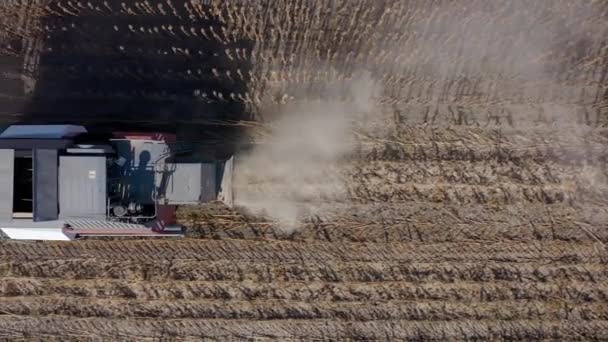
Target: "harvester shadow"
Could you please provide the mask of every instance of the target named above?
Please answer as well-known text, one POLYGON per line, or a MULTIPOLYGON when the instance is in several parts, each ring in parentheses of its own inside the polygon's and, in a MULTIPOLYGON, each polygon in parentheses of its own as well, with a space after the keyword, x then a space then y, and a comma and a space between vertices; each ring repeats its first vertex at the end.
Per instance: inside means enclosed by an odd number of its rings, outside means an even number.
POLYGON ((219 33, 223 24, 214 18, 191 21, 185 6, 186 0, 173 1, 178 15, 157 15, 151 14, 127 15, 121 12, 121 0, 106 1, 116 12, 104 13, 83 10, 78 16, 52 16, 45 19, 43 25, 48 33, 40 53, 36 86, 21 121, 25 123, 44 123, 81 124, 99 131, 109 132, 119 129, 123 131, 158 131, 178 133, 179 138, 213 144, 223 141, 235 141, 240 133, 236 127, 213 125, 214 122, 236 121, 250 118, 242 102, 230 100, 229 94, 243 94, 247 88, 249 79, 232 77, 238 68, 240 75, 249 75, 250 63, 231 59, 224 51, 237 48, 250 50, 253 44, 247 40, 220 41, 186 33, 179 28, 196 31, 213 26, 219 33), (214 92, 220 95, 221 101, 212 97, 214 92))

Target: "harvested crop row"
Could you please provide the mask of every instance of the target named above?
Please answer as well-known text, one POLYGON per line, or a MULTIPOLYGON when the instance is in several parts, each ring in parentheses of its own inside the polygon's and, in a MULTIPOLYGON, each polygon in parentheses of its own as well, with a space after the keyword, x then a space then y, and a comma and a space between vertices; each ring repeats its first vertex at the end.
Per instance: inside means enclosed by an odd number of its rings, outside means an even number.
MULTIPOLYGON (((505 205, 517 203, 543 203, 547 204, 562 203, 572 203, 576 198, 576 194, 572 187, 567 185, 557 186, 514 186, 510 184, 498 184, 487 186, 476 186, 476 185, 440 183, 441 184, 406 184, 402 185, 388 184, 366 186, 365 184, 355 184, 348 189, 348 196, 362 203, 376 202, 380 203, 389 202, 397 202, 442 203, 466 205, 475 204, 495 204, 505 205)), ((596 202, 601 203, 608 203, 608 195, 602 193, 597 195, 596 202)))
POLYGON ((393 262, 371 263, 329 261, 331 262, 242 262, 236 263, 227 260, 211 262, 185 261, 157 261, 153 262, 96 260, 73 259, 69 260, 35 261, 23 262, 17 261, 0 263, 0 276, 12 278, 53 278, 67 280, 98 279, 102 280, 191 281, 251 281, 264 283, 279 282, 306 282, 310 281, 333 282, 375 282, 390 281, 425 282, 441 281, 445 282, 464 281, 486 282, 505 281, 521 283, 540 282, 555 282, 568 281, 598 283, 608 281, 608 266, 601 264, 548 265, 541 263, 472 263, 468 262, 454 263, 409 263, 393 262))
POLYGON ((29 336, 65 337, 73 339, 80 338, 114 338, 118 336, 127 339, 187 337, 191 339, 209 338, 218 340, 262 338, 269 339, 355 339, 378 340, 413 339, 555 339, 572 340, 607 339, 608 324, 604 321, 526 321, 467 320, 459 321, 423 321, 415 322, 399 320, 352 323, 333 320, 313 320, 309 321, 287 320, 258 321, 246 320, 133 320, 96 318, 92 319, 77 319, 65 317, 9 317, 5 316, 0 318, 0 338, 21 338, 29 336))
MULTIPOLYGON (((523 203, 543 204, 566 203, 574 203, 579 196, 571 184, 557 185, 528 186, 503 183, 499 183, 486 186, 478 185, 445 183, 425 184, 405 183, 399 184, 377 177, 376 180, 362 179, 358 182, 347 183, 347 192, 346 199, 341 199, 339 194, 308 193, 302 194, 296 194, 303 203, 317 203, 329 200, 334 200, 338 203, 350 200, 356 203, 402 203, 406 202, 429 203, 444 203, 457 205, 486 204, 505 205, 523 203)), ((268 194, 263 197, 269 201, 278 201, 284 197, 294 185, 286 183, 259 183, 246 187, 249 192, 268 194)), ((608 194, 602 192, 585 194, 597 203, 608 203, 608 194)), ((322 186, 324 183, 309 183, 314 184, 313 188, 322 186)))
POLYGON ((558 301, 520 301, 477 303, 449 302, 405 302, 397 301, 373 303, 365 302, 326 302, 320 301, 308 302, 275 300, 265 301, 182 300, 162 301, 112 299, 77 299, 62 297, 13 297, 3 298, 0 304, 0 315, 39 316, 55 315, 86 318, 102 317, 107 318, 201 319, 238 319, 261 320, 293 319, 306 320, 329 319, 339 319, 351 321, 396 320, 431 320, 435 321, 450 320, 544 320, 548 321, 564 319, 587 321, 608 320, 608 307, 601 303, 583 304, 566 303, 558 301))
POLYGON ((285 282, 391 282, 400 281, 420 283, 425 282, 492 282, 496 281, 521 283, 580 282, 599 283, 608 282, 608 266, 604 264, 572 264, 504 263, 473 263, 469 262, 419 263, 386 262, 374 263, 325 261, 309 262, 235 262, 227 260, 211 262, 185 261, 157 261, 153 262, 73 259, 68 260, 34 261, 27 262, 15 261, 0 263, 0 277, 13 278, 47 278, 69 280, 90 280, 177 281, 249 281, 262 283, 285 282))
POLYGON ((405 161, 414 162, 443 160, 448 161, 459 161, 480 162, 487 161, 510 162, 520 162, 527 159, 538 161, 553 161, 570 165, 584 162, 595 163, 605 160, 607 153, 606 146, 598 144, 582 145, 563 145, 529 144, 525 146, 513 146, 494 144, 482 145, 444 144, 435 143, 405 144, 395 141, 370 141, 360 145, 355 151, 354 157, 359 160, 372 161, 376 160, 387 161, 405 161))
POLYGON ((571 302, 604 302, 608 297, 608 285, 600 283, 581 283, 575 282, 553 283, 526 283, 502 282, 487 283, 479 282, 456 282, 452 283, 432 282, 423 283, 393 282, 334 283, 316 282, 261 283, 247 282, 203 282, 199 281, 145 282, 118 280, 109 280, 101 282, 95 279, 85 280, 67 280, 20 278, 2 278, 0 282, 0 296, 6 297, 25 296, 70 296, 105 299, 116 298, 152 300, 199 299, 226 300, 280 300, 303 301, 341 301, 345 302, 360 301, 377 302, 398 300, 403 301, 448 301, 485 302, 519 300, 536 300, 540 301, 559 300, 571 302))
POLYGON ((580 167, 558 165, 549 161, 543 162, 530 161, 514 164, 502 163, 495 160, 473 162, 465 161, 394 162, 376 161, 364 163, 350 163, 343 165, 345 177, 363 179, 367 184, 374 183, 396 184, 409 183, 421 184, 432 183, 454 183, 486 186, 498 183, 509 183, 513 185, 529 185, 558 184, 571 179, 580 172, 580 167))
POLYGON ((568 165, 576 165, 583 161, 596 162, 605 161, 607 137, 606 129, 592 129, 585 125, 556 126, 558 128, 546 128, 547 124, 517 129, 497 127, 471 127, 459 125, 451 125, 444 127, 411 124, 384 120, 375 124, 372 115, 366 123, 355 131, 358 143, 355 147, 355 159, 419 162, 431 161, 506 162, 523 162, 527 160, 540 163, 551 162, 568 165))
POLYGON ((546 243, 533 244, 525 243, 499 243, 487 244, 473 243, 413 244, 399 243, 377 244, 369 243, 365 244, 325 243, 318 242, 302 243, 282 241, 262 241, 232 240, 214 241, 210 240, 196 241, 147 241, 122 241, 108 242, 90 241, 78 243, 49 243, 43 244, 11 242, 1 242, 0 247, 0 256, 5 260, 40 260, 97 258, 103 260, 137 260, 142 261, 159 260, 199 260, 207 262, 219 260, 250 261, 270 261, 279 260, 283 262, 294 261, 346 261, 379 262, 383 261, 404 262, 474 262, 478 261, 497 262, 557 261, 579 263, 605 262, 608 253, 602 243, 567 243, 551 241, 546 243))
POLYGON ((608 141, 608 128, 604 127, 594 128, 582 123, 569 125, 523 125, 519 127, 514 127, 490 125, 435 125, 415 124, 393 120, 388 124, 382 121, 383 117, 379 112, 379 116, 371 115, 365 119, 373 125, 358 124, 356 133, 360 133, 359 137, 370 141, 377 140, 393 141, 409 145, 417 145, 434 143, 439 145, 450 144, 457 146, 471 146, 494 145, 519 149, 529 146, 551 146, 555 147, 570 146, 605 145, 608 141), (386 136, 388 126, 390 135, 386 136))
MULTIPOLYGON (((605 207, 579 203, 572 206, 564 204, 544 205, 511 205, 505 206, 483 205, 469 205, 465 207, 440 203, 380 203, 364 204, 328 202, 314 204, 315 214, 303 215, 297 231, 288 237, 295 240, 312 240, 354 242, 358 241, 373 242, 420 242, 429 243, 466 241, 547 241, 554 240, 583 242, 608 241, 606 225, 608 221, 608 211, 605 207)), ((254 216, 241 208, 233 209, 218 203, 180 208, 177 215, 180 222, 189 228, 189 237, 202 237, 251 239, 262 238, 275 239, 282 236, 277 233, 279 226, 263 216, 254 216)))

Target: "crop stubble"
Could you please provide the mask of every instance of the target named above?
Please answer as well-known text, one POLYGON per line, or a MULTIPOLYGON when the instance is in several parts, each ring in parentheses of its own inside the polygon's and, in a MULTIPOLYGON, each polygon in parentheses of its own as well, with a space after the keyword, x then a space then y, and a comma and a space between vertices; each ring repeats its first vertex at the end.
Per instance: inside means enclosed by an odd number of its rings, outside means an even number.
MULTIPOLYGON (((154 1, 133 3, 56 1, 27 15, 18 6, 37 2, 10 1, 4 10, 17 15, 2 17, 4 27, 14 27, 22 17, 30 19, 23 30, 4 30, 2 37, 22 41, 22 51, 3 45, 2 54, 23 55, 25 75, 68 75, 71 80, 86 79, 170 83, 190 86, 186 93, 138 90, 135 95, 107 89, 58 89, 65 101, 98 100, 109 102, 131 96, 143 99, 192 100, 206 104, 243 104, 251 119, 263 119, 263 108, 279 109, 290 101, 305 103, 322 97, 327 85, 346 83, 364 65, 383 86, 378 117, 353 129, 356 140, 353 150, 336 168, 347 189, 345 196, 307 199, 323 214, 305 216, 294 234, 283 235, 269 219, 216 204, 182 210, 179 214, 194 239, 175 241, 81 241, 66 243, 0 242, 0 337, 51 340, 176 338, 181 339, 399 339, 608 339, 607 197, 606 64, 606 5, 596 1, 569 7, 567 1, 537 1, 518 9, 519 2, 470 1, 469 6, 447 6, 441 1, 342 1, 330 2, 274 1, 272 9, 263 1, 213 1, 209 7, 194 2, 154 1), (56 61, 73 56, 117 56, 138 59, 145 55, 153 68, 87 63, 66 66, 56 61), (506 39, 507 33, 524 35, 534 31, 549 42, 548 53, 530 48, 536 39, 506 39), (485 30, 492 16, 502 17, 507 28, 517 18, 527 19, 513 32, 485 30), (43 46, 42 36, 79 38, 84 44, 43 46), (103 35, 123 37, 119 43, 95 43, 103 35), (575 32, 577 10, 587 36, 575 32), (209 42, 218 56, 198 47, 199 41, 209 42), (35 24, 38 17, 53 17, 47 26, 35 24), (213 67, 201 67, 198 55, 213 67), (116 19, 117 27, 108 24, 107 17, 116 19), (522 71, 512 65, 533 66, 522 71)), ((284 183, 255 185, 280 190, 284 183)), ((242 122, 246 127, 260 128, 255 122, 242 122)))
POLYGON ((193 240, 189 241, 84 241, 73 243, 33 243, 3 242, 1 247, 0 288, 2 337, 35 336, 67 338, 122 336, 131 339, 160 337, 199 338, 377 338, 496 338, 500 337, 581 338, 601 337, 596 330, 604 326, 608 313, 604 304, 608 297, 606 251, 600 243, 537 242, 480 244, 346 243, 234 240, 193 240))

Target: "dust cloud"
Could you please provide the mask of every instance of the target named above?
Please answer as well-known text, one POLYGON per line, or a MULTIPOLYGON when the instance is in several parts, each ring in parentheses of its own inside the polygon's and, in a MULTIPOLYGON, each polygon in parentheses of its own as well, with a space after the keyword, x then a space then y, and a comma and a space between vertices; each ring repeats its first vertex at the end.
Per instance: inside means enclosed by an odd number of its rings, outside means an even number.
MULTIPOLYGON (((535 130, 541 134, 567 136, 570 141, 584 140, 591 127, 581 128, 579 111, 589 109, 584 106, 597 100, 600 73, 592 73, 586 79, 573 70, 595 49, 593 32, 606 32, 608 21, 598 21, 594 2, 541 1, 535 2, 520 0, 493 2, 478 0, 463 1, 413 2, 408 7, 414 15, 408 20, 381 20, 390 17, 390 11, 385 11, 377 22, 367 24, 364 29, 370 35, 369 44, 340 44, 343 38, 320 26, 315 28, 320 32, 327 32, 319 41, 324 42, 332 58, 316 60, 318 69, 310 70, 309 64, 290 65, 292 74, 303 76, 316 73, 338 78, 364 68, 373 72, 352 79, 337 86, 327 85, 316 87, 307 83, 313 77, 307 77, 304 86, 316 95, 330 89, 339 96, 320 96, 326 99, 313 102, 288 104, 279 110, 279 119, 274 123, 271 136, 238 162, 234 188, 237 203, 257 213, 264 213, 281 222, 288 232, 293 230, 306 207, 314 207, 344 195, 345 188, 335 164, 350 153, 350 131, 354 122, 373 136, 388 137, 400 124, 427 124, 425 109, 432 114, 431 125, 485 125, 507 134, 535 130), (386 118, 389 105, 398 115, 398 123, 386 118), (455 122, 453 110, 464 113, 467 119, 455 122), (382 38, 389 36, 401 38, 390 40, 382 38), (366 55, 371 50, 377 55, 366 55), (367 113, 366 120, 359 119, 367 113)), ((268 81, 267 90, 288 89, 280 98, 297 99, 306 98, 310 93, 290 92, 299 81, 298 77, 288 77, 283 87, 268 81)), ((583 173, 589 182, 602 180, 592 162, 583 173)), ((264 74, 273 72, 272 66, 262 63, 264 74)), ((400 10, 399 2, 394 2, 393 10, 400 10)))
POLYGON ((349 154, 354 146, 351 133, 352 124, 376 109, 375 96, 379 91, 378 86, 369 73, 364 73, 352 78, 348 83, 341 85, 329 85, 330 92, 325 100, 320 100, 290 104, 279 110, 278 116, 271 125, 271 132, 262 143, 256 144, 251 152, 237 158, 234 179, 235 205, 245 207, 256 214, 266 215, 277 222, 282 232, 288 234, 295 230, 303 214, 313 212, 325 201, 335 200, 345 195, 345 185, 338 172, 338 163, 349 154))

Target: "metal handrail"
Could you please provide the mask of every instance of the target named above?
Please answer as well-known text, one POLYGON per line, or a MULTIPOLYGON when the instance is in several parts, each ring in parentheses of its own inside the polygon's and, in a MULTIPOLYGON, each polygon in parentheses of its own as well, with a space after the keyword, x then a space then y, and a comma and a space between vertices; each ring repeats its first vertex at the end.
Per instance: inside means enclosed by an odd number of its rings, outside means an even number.
MULTIPOLYGON (((174 146, 182 147, 186 145, 186 143, 181 144, 179 143, 167 143, 168 151, 156 159, 152 164, 152 170, 154 173, 153 181, 154 185, 152 191, 151 198, 154 204, 154 215, 150 216, 132 216, 127 219, 147 219, 152 220, 158 217, 158 190, 156 186, 157 182, 157 173, 163 173, 167 172, 165 165, 165 170, 158 171, 158 165, 163 162, 172 157, 181 154, 182 154, 194 151, 189 145, 187 148, 175 149, 170 148, 174 146)), ((108 197, 107 201, 106 216, 109 221, 110 217, 110 213, 111 207, 110 200, 108 197)))

